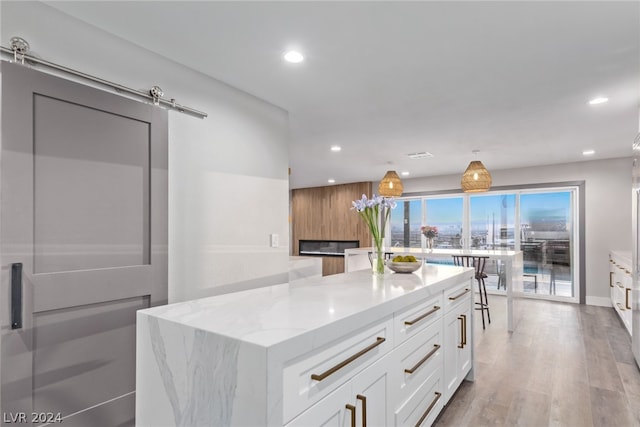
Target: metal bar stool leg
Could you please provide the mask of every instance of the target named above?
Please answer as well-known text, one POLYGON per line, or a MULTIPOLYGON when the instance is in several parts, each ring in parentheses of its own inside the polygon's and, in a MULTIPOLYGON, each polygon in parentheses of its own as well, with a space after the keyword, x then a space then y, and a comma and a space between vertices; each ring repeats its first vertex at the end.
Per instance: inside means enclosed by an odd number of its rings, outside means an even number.
POLYGON ((479 304, 479 308, 476 308, 481 311, 482 322, 483 328, 484 329, 486 328, 485 323, 484 311, 485 309, 485 300, 486 296, 484 295, 483 295, 481 278, 477 278, 479 293, 480 300, 479 304))
POLYGON ((484 299, 485 305, 483 306, 483 310, 486 309, 487 313, 487 317, 489 325, 491 323, 490 316, 489 306, 488 302, 488 298, 486 289, 485 282, 484 278, 482 278, 482 288, 484 292, 484 299))

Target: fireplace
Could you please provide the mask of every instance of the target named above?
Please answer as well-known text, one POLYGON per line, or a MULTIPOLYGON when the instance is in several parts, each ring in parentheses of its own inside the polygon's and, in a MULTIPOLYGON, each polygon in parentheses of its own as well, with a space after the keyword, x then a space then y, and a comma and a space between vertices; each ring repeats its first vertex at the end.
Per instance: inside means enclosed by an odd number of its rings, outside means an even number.
POLYGON ((359 240, 299 240, 299 255, 304 256, 331 256, 344 257, 344 249, 359 248, 359 240))

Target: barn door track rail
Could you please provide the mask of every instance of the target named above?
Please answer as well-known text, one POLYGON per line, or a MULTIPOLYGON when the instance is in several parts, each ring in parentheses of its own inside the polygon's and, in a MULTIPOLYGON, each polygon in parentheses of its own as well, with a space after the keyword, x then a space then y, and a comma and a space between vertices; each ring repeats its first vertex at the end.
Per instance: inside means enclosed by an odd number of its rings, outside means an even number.
POLYGON ((42 65, 61 72, 65 73, 91 81, 113 89, 117 92, 123 92, 141 98, 146 101, 151 100, 153 104, 159 106, 161 105, 179 112, 189 114, 199 118, 204 118, 209 115, 204 112, 178 104, 174 99, 166 99, 162 90, 159 86, 154 86, 147 92, 131 88, 76 70, 42 59, 28 54, 30 47, 29 43, 24 39, 20 37, 12 37, 10 41, 10 48, 0 46, 0 53, 10 56, 9 61, 25 65, 42 65))

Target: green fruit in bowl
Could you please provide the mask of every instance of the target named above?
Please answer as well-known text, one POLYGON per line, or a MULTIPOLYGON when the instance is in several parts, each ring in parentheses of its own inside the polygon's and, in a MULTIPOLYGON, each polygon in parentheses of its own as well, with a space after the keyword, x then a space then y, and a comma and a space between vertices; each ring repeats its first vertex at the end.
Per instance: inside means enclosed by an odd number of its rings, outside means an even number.
POLYGON ((417 262, 417 259, 412 255, 408 255, 404 256, 398 255, 399 256, 395 256, 392 260, 392 262, 417 262))

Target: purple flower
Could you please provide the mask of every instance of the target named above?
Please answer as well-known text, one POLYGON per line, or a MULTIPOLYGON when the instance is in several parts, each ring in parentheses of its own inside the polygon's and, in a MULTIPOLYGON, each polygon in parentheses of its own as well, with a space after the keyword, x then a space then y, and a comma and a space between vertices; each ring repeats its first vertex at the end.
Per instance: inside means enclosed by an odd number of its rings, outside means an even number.
POLYGON ((353 205, 352 209, 354 209, 358 212, 362 212, 367 206, 368 208, 368 200, 365 194, 363 194, 361 199, 359 200, 353 201, 352 204, 353 205))
POLYGON ((388 198, 384 197, 386 198, 383 198, 381 204, 382 206, 388 208, 393 209, 398 205, 393 197, 388 198))

